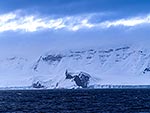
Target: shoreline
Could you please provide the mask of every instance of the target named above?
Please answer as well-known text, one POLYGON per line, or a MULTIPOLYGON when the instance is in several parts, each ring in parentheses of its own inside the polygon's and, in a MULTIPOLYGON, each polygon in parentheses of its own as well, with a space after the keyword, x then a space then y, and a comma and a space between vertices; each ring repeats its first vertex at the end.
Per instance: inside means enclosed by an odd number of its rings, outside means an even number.
POLYGON ((5 90, 85 90, 100 89, 150 89, 150 85, 96 85, 94 86, 90 86, 86 88, 32 88, 31 86, 21 87, 0 87, 0 91, 5 90))

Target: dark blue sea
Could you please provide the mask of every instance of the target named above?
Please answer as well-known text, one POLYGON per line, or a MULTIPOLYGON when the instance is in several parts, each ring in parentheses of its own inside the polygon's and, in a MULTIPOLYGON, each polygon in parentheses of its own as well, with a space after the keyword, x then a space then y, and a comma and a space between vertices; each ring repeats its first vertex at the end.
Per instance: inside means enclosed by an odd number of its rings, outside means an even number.
POLYGON ((61 89, 63 90, 14 90, 0 91, 0 112, 3 113, 150 113, 150 89, 91 89, 67 90, 61 89))

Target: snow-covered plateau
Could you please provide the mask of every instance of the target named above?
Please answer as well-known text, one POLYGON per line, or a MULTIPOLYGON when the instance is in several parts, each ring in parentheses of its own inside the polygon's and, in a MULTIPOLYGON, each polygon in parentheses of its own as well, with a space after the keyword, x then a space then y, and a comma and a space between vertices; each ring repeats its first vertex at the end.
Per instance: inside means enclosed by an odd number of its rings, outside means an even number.
POLYGON ((124 46, 120 47, 100 48, 91 48, 77 49, 58 51, 50 51, 43 54, 34 58, 29 57, 13 55, 14 56, 8 56, 4 58, 0 58, 0 85, 1 89, 10 88, 19 88, 34 89, 38 88, 43 89, 60 89, 64 88, 68 89, 77 88, 122 88, 141 87, 150 87, 150 49, 144 48, 137 48, 130 46, 124 46))

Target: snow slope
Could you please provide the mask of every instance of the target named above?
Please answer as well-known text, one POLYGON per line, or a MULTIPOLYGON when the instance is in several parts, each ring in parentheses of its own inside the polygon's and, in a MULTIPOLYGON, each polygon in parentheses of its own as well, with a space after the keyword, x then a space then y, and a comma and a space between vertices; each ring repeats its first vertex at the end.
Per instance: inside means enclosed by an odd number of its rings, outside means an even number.
POLYGON ((38 81, 42 84, 47 88, 76 88, 78 87, 74 81, 75 80, 69 80, 65 78, 65 71, 67 70, 71 72, 81 72, 79 71, 85 72, 91 75, 90 81, 89 82, 89 86, 95 85, 150 85, 150 53, 149 49, 145 48, 137 48, 129 46, 122 46, 124 47, 96 48, 90 48, 74 50, 54 51, 50 51, 43 55, 36 57, 39 59, 33 59, 16 56, 0 59, 1 63, 0 64, 0 87, 23 86, 29 86, 38 81))

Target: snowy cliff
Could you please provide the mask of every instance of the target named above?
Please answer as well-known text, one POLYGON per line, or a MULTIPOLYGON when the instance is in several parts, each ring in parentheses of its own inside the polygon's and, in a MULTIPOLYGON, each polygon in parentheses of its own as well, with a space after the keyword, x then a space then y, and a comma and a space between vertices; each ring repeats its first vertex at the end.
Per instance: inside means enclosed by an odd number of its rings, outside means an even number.
POLYGON ((126 46, 121 47, 109 48, 90 48, 74 50, 54 51, 50 51, 45 54, 40 56, 36 59, 32 59, 20 57, 12 57, 1 59, 0 68, 1 79, 0 80, 0 87, 19 86, 29 86, 33 84, 36 86, 36 84, 43 87, 48 88, 75 88, 82 87, 77 83, 81 82, 81 75, 78 74, 82 72, 90 75, 91 76, 87 79, 88 81, 87 87, 93 86, 104 85, 150 85, 150 53, 149 49, 143 48, 138 49, 134 47, 126 46), (65 74, 66 70, 75 74, 74 78, 66 79, 65 74), (79 80, 78 82, 75 80, 79 80))

